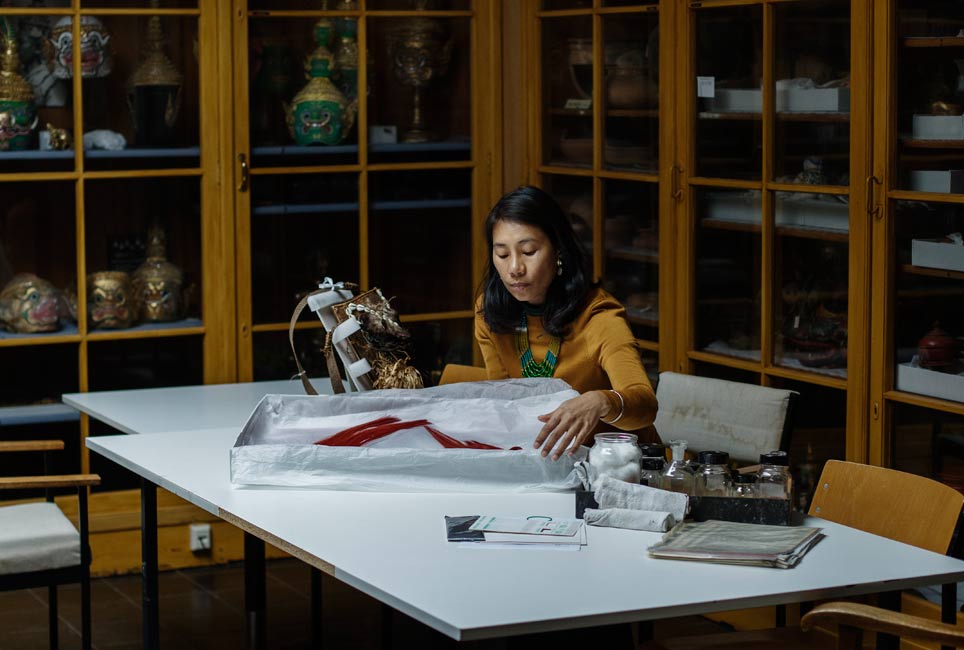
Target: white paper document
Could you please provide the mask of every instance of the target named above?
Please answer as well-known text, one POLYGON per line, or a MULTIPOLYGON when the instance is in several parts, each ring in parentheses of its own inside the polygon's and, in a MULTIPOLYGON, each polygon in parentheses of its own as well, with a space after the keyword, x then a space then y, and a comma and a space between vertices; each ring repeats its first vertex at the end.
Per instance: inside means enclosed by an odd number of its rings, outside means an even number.
POLYGON ((545 516, 531 516, 523 518, 516 518, 481 515, 468 529, 487 533, 500 533, 523 534, 539 536, 573 537, 582 527, 582 519, 556 518, 545 516))

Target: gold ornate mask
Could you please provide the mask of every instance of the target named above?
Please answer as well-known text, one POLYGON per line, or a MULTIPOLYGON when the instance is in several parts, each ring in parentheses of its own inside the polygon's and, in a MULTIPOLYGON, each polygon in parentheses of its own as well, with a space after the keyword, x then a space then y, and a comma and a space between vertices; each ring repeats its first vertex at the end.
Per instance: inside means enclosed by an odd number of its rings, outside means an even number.
POLYGON ((130 326, 133 318, 130 299, 131 293, 129 276, 126 272, 118 271, 102 271, 87 275, 87 308, 89 319, 89 328, 94 329, 101 328, 108 329, 125 328, 130 326))
POLYGON ((66 310, 60 294, 51 283, 32 274, 25 273, 14 276, 0 292, 0 319, 7 330, 19 333, 55 332, 61 328, 60 321, 66 310))
POLYGON ((177 267, 166 259, 166 238, 162 229, 155 225, 149 232, 147 258, 133 274, 132 289, 139 308, 139 319, 146 322, 163 322, 176 320, 182 317, 182 297, 183 275, 177 267))

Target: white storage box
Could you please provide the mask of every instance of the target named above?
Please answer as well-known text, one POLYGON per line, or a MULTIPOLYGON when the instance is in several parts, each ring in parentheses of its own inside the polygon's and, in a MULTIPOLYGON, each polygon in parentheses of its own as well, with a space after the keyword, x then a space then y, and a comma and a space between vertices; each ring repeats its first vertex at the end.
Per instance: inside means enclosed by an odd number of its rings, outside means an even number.
POLYGON ((916 239, 912 241, 912 264, 916 266, 964 272, 964 246, 939 240, 916 239))
POLYGON ((913 115, 912 135, 913 139, 930 140, 964 140, 964 116, 958 115, 947 116, 929 115, 913 115))
MULTIPOLYGON (((849 232, 849 204, 838 200, 833 196, 826 196, 778 193, 775 203, 775 225, 780 226, 791 226, 812 228, 845 232, 849 232)), ((706 218, 730 222, 761 224, 762 203, 759 192, 751 191, 740 193, 730 192, 707 195, 704 204, 704 214, 706 218)))
POLYGON ((909 363, 901 363, 897 368, 896 386, 898 390, 944 399, 960 402, 964 402, 964 375, 958 375, 925 369, 909 363))
POLYGON ((777 112, 850 112, 850 88, 800 88, 792 87, 777 91, 775 99, 777 112))
POLYGON ((572 457, 565 455, 555 462, 531 446, 543 424, 536 418, 555 409, 560 403, 579 395, 560 379, 523 379, 462 383, 423 389, 394 389, 328 396, 265 396, 249 418, 230 453, 231 479, 234 484, 270 485, 363 491, 420 492, 516 492, 567 490, 582 484, 573 463, 587 458, 584 447, 572 457), (446 449, 422 426, 403 430, 361 446, 324 446, 313 444, 335 433, 386 416, 393 416, 405 421, 427 419, 435 429, 460 441, 472 440, 501 449, 446 449))
POLYGON ((713 97, 708 99, 707 106, 709 111, 718 112, 743 112, 758 113, 762 112, 762 89, 716 89, 713 97))
POLYGON ((915 170, 909 172, 909 186, 911 190, 925 192, 952 193, 964 193, 964 170, 915 170))

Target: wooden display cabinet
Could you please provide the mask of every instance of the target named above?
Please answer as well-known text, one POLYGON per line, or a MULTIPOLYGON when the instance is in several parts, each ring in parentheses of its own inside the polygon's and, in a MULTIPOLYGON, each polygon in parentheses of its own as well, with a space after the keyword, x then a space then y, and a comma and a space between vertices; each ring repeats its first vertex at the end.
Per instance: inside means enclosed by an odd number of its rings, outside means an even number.
POLYGON ((964 162, 964 133, 955 128, 964 98, 964 44, 964 10, 956 3, 936 1, 914 2, 884 2, 876 9, 875 30, 884 46, 875 62, 878 94, 875 103, 875 141, 881 143, 874 160, 874 281, 870 461, 938 479, 959 489, 964 489, 964 358, 952 349, 955 340, 959 351, 964 338, 964 247, 951 244, 950 235, 964 231, 962 189, 955 181, 964 162), (947 333, 946 337, 936 337, 936 327, 947 333))
MULTIPOLYGON (((491 180, 500 168, 498 55, 493 46, 493 30, 500 13, 500 3, 467 0, 431 3, 387 0, 311 2, 252 1, 235 3, 235 51, 247 53, 233 69, 239 98, 235 132, 238 303, 237 316, 239 380, 289 377, 295 370, 285 339, 291 312, 298 299, 327 277, 382 289, 413 334, 413 362, 429 384, 436 383, 445 362, 472 363, 474 291, 480 280, 481 225, 500 188, 491 180), (355 124, 337 140, 321 146, 298 144, 286 124, 286 106, 305 84, 304 63, 317 46, 318 25, 335 33, 328 47, 341 71, 332 77, 348 101, 357 100, 357 107, 335 113, 355 124), (412 74, 432 79, 417 90, 410 84, 412 74), (423 51, 412 45, 412 33, 429 40, 423 51)), ((327 374, 321 355, 325 335, 316 317, 308 312, 298 326, 297 351, 308 369, 327 374)))

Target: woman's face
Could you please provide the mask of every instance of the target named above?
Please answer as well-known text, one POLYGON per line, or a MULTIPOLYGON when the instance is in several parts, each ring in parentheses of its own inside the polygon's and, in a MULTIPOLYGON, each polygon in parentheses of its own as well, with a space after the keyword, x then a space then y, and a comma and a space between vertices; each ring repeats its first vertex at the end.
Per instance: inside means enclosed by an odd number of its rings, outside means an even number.
POLYGON ((500 220, 494 225, 493 234, 492 261, 503 283, 512 296, 518 300, 534 305, 543 305, 550 285, 557 273, 557 252, 544 232, 538 228, 506 220, 500 220))

